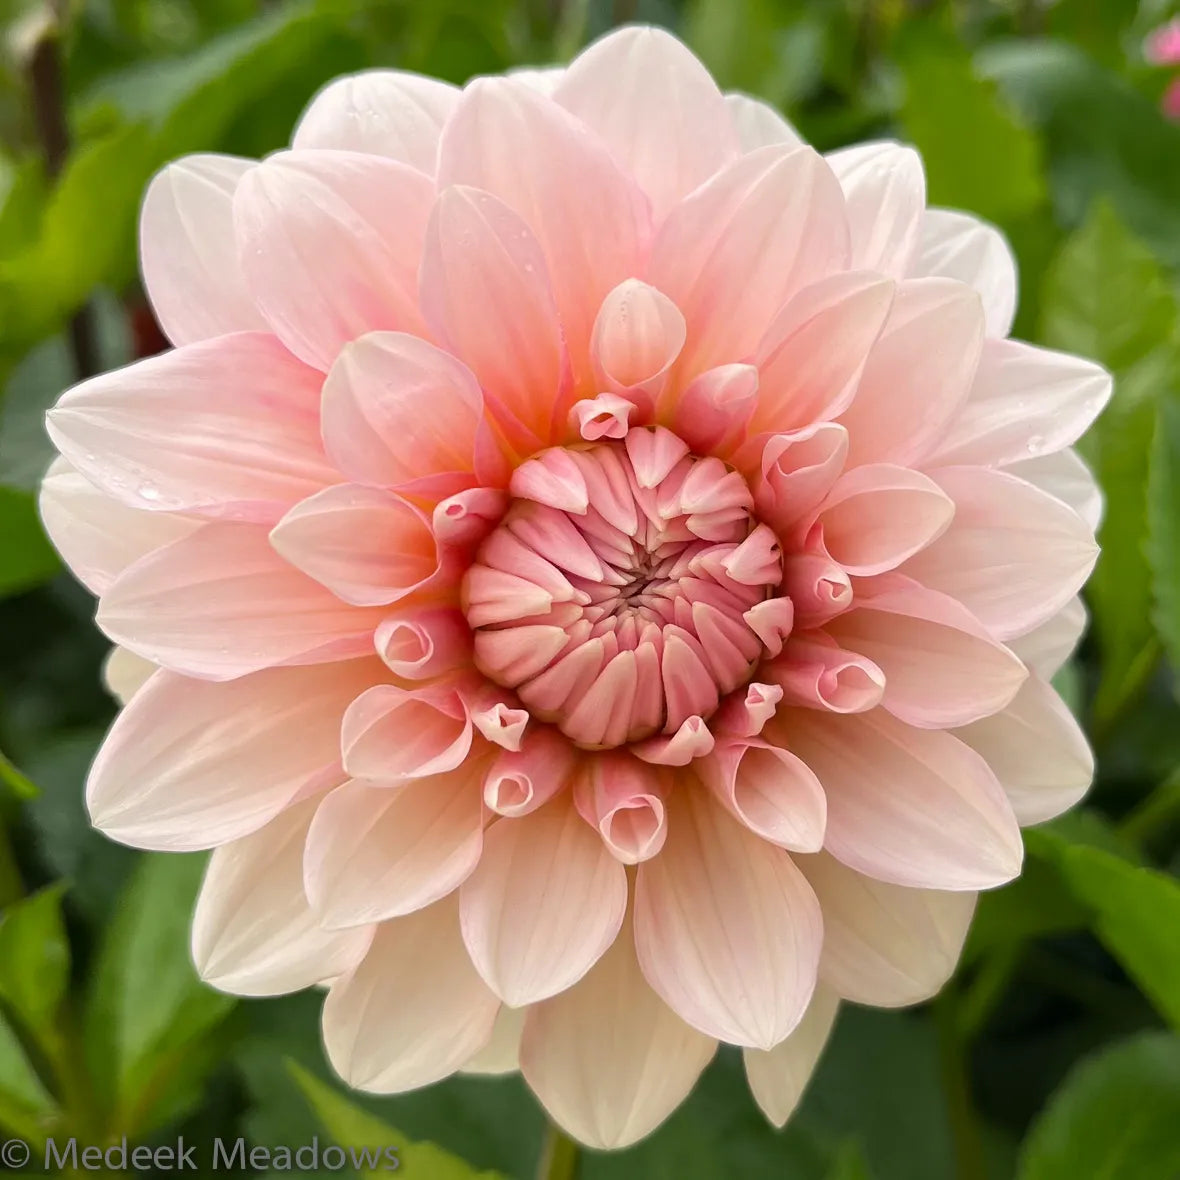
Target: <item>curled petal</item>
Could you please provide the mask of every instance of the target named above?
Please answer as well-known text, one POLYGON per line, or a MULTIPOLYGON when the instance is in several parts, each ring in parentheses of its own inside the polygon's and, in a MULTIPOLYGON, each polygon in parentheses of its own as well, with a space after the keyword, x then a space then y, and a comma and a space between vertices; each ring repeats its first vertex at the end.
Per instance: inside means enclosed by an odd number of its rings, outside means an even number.
POLYGON ((774 716, 776 709, 783 696, 783 689, 777 685, 756 682, 752 682, 746 686, 744 694, 734 692, 728 697, 711 720, 712 729, 728 738, 752 738, 757 736, 770 718, 774 716))
POLYGON ((525 731, 530 718, 526 710, 511 707, 502 701, 498 701, 490 705, 474 711, 472 715, 473 723, 485 739, 509 751, 519 751, 525 731))
POLYGON ((435 905, 378 926, 368 954, 356 968, 333 983, 323 1009, 323 1040, 332 1066, 349 1086, 377 1093, 394 1093, 421 1087, 452 1074, 490 1041, 500 1004, 472 966, 459 934, 455 900, 449 897, 435 905))
POLYGON ((374 635, 376 650, 389 669, 399 677, 412 680, 427 679, 458 668, 470 662, 472 648, 470 630, 461 612, 451 607, 419 609, 385 619, 377 628, 374 635))
POLYGON ((602 438, 623 439, 629 431, 631 417, 637 410, 635 403, 612 393, 602 393, 591 399, 584 399, 576 403, 570 411, 570 423, 572 428, 576 429, 579 436, 587 441, 597 441, 602 438))
POLYGON ((684 391, 674 409, 671 424, 677 435, 682 438, 698 453, 727 455, 745 436, 746 426, 757 404, 759 376, 757 367, 747 364, 727 364, 708 370, 694 379, 684 391))
POLYGON ((599 833, 610 852, 624 864, 636 864, 660 853, 667 835, 667 824, 663 797, 668 786, 660 772, 646 767, 626 753, 604 753, 594 759, 575 781, 574 803, 583 819, 599 833))
POLYGON ((508 817, 520 817, 541 807, 569 783, 577 765, 577 752, 563 736, 546 726, 534 726, 526 732, 519 750, 504 750, 495 757, 484 778, 483 797, 488 809, 508 817))
POLYGON ((583 976, 602 955, 619 933, 627 900, 626 871, 566 799, 560 799, 520 818, 499 820, 487 830, 481 863, 460 890, 461 927, 470 958, 490 988, 513 1007, 534 1003, 565 990, 583 976))
POLYGON ((710 729, 699 716, 691 716, 686 719, 673 735, 655 737, 633 744, 631 748, 636 757, 655 765, 676 766, 687 765, 695 759, 709 753, 713 749, 714 739, 710 729))
POLYGON ((793 598, 789 596, 763 600, 743 614, 743 619, 763 644, 770 655, 775 656, 781 652, 785 639, 790 635, 794 625, 795 615, 793 598))
POLYGON ((957 964, 976 904, 976 893, 909 888, 882 882, 853 871, 826 853, 798 858, 798 863, 819 898, 824 915, 824 945, 819 974, 826 985, 844 999, 879 1007, 901 1007, 921 1002, 935 995, 951 976, 957 964))
POLYGON ((298 504, 287 513, 270 534, 271 544, 285 559, 344 600, 365 607, 392 603, 423 587, 439 570, 439 555, 430 527, 422 512, 396 494, 359 484, 343 484, 328 488, 298 504))
POLYGON ((218 848, 210 858, 193 917, 192 956, 201 978, 220 990, 239 995, 264 996, 295 992, 341 975, 360 963, 370 944, 374 930, 364 927, 343 931, 331 931, 321 928, 308 902, 303 885, 303 855, 308 829, 319 802, 318 796, 291 807, 256 832, 218 848))
POLYGON ((341 740, 345 770, 357 778, 385 781, 427 777, 455 769, 464 761, 472 744, 473 728, 468 709, 457 692, 442 683, 411 691, 392 685, 379 685, 363 693, 350 706, 342 719, 341 740))
POLYGON ((886 688, 886 676, 872 660, 855 652, 843 649, 820 632, 798 632, 793 635, 780 656, 763 667, 761 674, 783 690, 783 703, 842 714, 859 713, 875 708, 881 701, 886 688))
POLYGON ((842 472, 848 449, 847 430, 836 423, 823 422, 792 432, 773 435, 766 440, 762 454, 760 479, 755 483, 755 500, 761 517, 781 531, 786 531, 814 513, 842 472))
POLYGON ((818 627, 849 608, 853 601, 852 583, 848 575, 821 547, 814 546, 790 555, 784 559, 782 585, 787 598, 793 605, 794 618, 802 629, 818 627))
POLYGON ((353 151, 382 156, 407 164, 430 176, 435 174, 441 130, 458 103, 460 92, 456 87, 432 78, 395 70, 368 70, 335 79, 316 94, 294 131, 293 146, 298 149, 321 148, 353 151))
POLYGON ((460 548, 473 548, 488 535, 503 515, 508 503, 507 494, 499 488, 468 488, 442 501, 436 506, 432 516, 432 530, 439 545, 460 548))
POLYGON ((328 930, 366 925, 420 910, 458 887, 474 869, 482 849, 483 831, 478 768, 464 766, 447 773, 415 779, 393 787, 350 781, 328 794, 310 825, 303 864, 305 891, 320 924, 328 930))
POLYGON ((700 777, 726 809, 754 833, 781 847, 796 851, 813 852, 822 847, 826 810, 823 788, 813 773, 800 759, 786 750, 757 739, 721 741, 712 754, 697 764, 700 777))
POLYGON ((607 294, 597 314, 591 340, 591 352, 595 376, 606 389, 622 394, 636 390, 648 398, 656 399, 664 387, 667 374, 683 347, 687 335, 684 317, 672 301, 660 291, 637 279, 627 279, 607 294))

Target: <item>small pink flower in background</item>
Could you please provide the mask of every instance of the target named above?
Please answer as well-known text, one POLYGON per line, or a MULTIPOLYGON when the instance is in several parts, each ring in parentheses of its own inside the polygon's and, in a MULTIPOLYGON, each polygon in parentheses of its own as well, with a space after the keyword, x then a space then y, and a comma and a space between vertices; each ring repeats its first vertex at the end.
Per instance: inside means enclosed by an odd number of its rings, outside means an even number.
MULTIPOLYGON (((1155 66, 1171 66, 1180 65, 1180 18, 1176 18, 1155 30, 1145 39, 1143 49, 1145 60, 1155 66)), ((1180 120, 1180 76, 1169 84, 1161 100, 1161 108, 1166 116, 1174 120, 1180 120)))
POLYGON ((457 1071, 520 1071, 553 1118, 583 1143, 614 1148, 640 1139, 679 1105, 721 1041, 742 1047, 754 1096, 776 1124, 790 1116, 843 1001, 898 1007, 930 998, 953 971, 978 893, 1015 877, 1023 855, 1019 828, 1065 811, 1090 785, 1091 752, 1050 683, 1085 625, 1078 593, 1094 562, 1099 493, 1071 446, 1110 396, 1110 378, 1095 364, 1007 339, 1017 294, 1012 256, 998 231, 963 213, 926 209, 920 157, 889 141, 819 156, 767 105, 719 91, 698 61, 668 33, 632 27, 598 41, 568 67, 451 86, 387 70, 340 79, 315 98, 287 150, 260 162, 208 155, 177 161, 152 182, 141 221, 144 284, 175 350, 71 389, 49 416, 59 458, 42 490, 45 523, 77 575, 100 596, 98 623, 115 644, 107 677, 126 703, 91 771, 87 801, 96 826, 123 843, 171 852, 214 848, 193 926, 194 960, 215 987, 254 996, 328 984, 322 1028, 331 1062, 350 1085, 383 1093, 421 1087, 457 1071))

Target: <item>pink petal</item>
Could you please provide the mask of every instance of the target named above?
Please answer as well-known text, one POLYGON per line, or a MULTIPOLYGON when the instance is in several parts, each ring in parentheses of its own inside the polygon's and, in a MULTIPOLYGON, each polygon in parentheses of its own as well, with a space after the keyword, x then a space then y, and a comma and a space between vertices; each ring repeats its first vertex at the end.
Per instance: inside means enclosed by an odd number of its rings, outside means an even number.
POLYGON ((966 213, 939 209, 930 209, 925 212, 917 255, 912 265, 911 274, 916 277, 937 276, 958 280, 974 288, 982 297, 988 336, 1003 337, 1010 331, 1015 313, 1017 294, 1016 260, 1004 235, 992 225, 966 213))
POLYGON ((797 431, 842 413, 852 401, 870 352, 881 333, 893 301, 895 284, 879 275, 865 271, 834 275, 805 287, 781 308, 758 343, 754 359, 759 369, 761 395, 750 425, 751 433, 797 431))
POLYGON ((348 709, 342 722, 341 741, 345 768, 353 777, 388 782, 439 775, 460 767, 470 750, 473 736, 469 711, 457 692, 444 683, 411 690, 383 683, 361 694, 348 709))
POLYGON ((845 197, 852 240, 851 266, 902 278, 906 274, 917 247, 925 211, 925 179, 921 158, 913 148, 888 141, 876 141, 830 153, 826 159, 840 181, 845 197))
POLYGON ((589 973, 569 990, 529 1008, 521 1048, 521 1068, 525 1078, 555 1122, 585 1145, 598 1149, 624 1148, 647 1135, 683 1101, 716 1050, 716 1041, 683 1023, 650 988, 639 969, 629 921, 619 936, 589 973))
POLYGON ((491 1038, 488 1043, 463 1065, 462 1073, 486 1076, 499 1076, 520 1071, 520 1044, 526 1016, 530 1009, 517 1009, 501 1006, 496 1018, 491 1038))
POLYGON ((114 641, 157 663, 186 674, 212 680, 226 680, 275 665, 324 663, 371 653, 373 630, 383 616, 376 609, 349 607, 316 582, 288 565, 270 546, 265 529, 249 524, 211 523, 144 558, 122 573, 102 598, 96 618, 101 629, 114 641))
POLYGON ((782 710, 772 724, 789 736, 791 747, 819 777, 829 803, 825 848, 849 867, 874 878, 900 885, 952 890, 975 890, 1002 884, 1019 873, 1023 849, 1015 818, 999 784, 981 757, 947 732, 915 729, 878 709, 854 716, 782 710))
POLYGON ((1074 597, 1058 613, 1026 634, 1009 640, 1008 645, 1024 664, 1044 679, 1052 679, 1073 653, 1088 625, 1088 613, 1080 597, 1074 597))
POLYGON ((369 927, 338 932, 322 930, 311 910, 303 886, 303 852, 309 824, 319 802, 318 796, 289 808, 257 832, 217 848, 210 859, 193 918, 192 957, 202 980, 219 989, 236 995, 267 996, 298 991, 343 974, 358 964, 369 947, 373 932, 369 927))
POLYGON ((666 779, 656 770, 645 766, 629 753, 604 751, 591 760, 575 781, 573 800, 582 818, 596 830, 613 856, 625 864, 635 864, 659 854, 668 833, 663 797, 667 790, 666 779))
POLYGON ((506 817, 519 817, 539 808, 568 785, 574 775, 579 754, 564 736, 548 726, 534 726, 527 731, 519 751, 507 751, 497 754, 484 780, 483 797, 488 808, 506 817))
POLYGON ((441 192, 431 215, 421 267, 420 296, 424 315, 441 342, 472 369, 487 395, 531 431, 534 440, 545 440, 563 378, 564 358, 560 325, 544 251, 525 221, 496 197, 469 186, 450 186, 441 192))
POLYGON ((753 352, 783 303, 801 289, 847 264, 848 234, 838 182, 820 156, 809 148, 767 147, 739 158, 676 206, 658 233, 645 278, 675 302, 687 320, 688 338, 679 364, 688 375, 741 359, 753 352))
POLYGON ((144 286, 156 318, 169 341, 179 346, 235 332, 259 330, 266 327, 248 292, 237 253, 232 217, 233 197, 240 180, 257 162, 218 154, 196 154, 179 159, 156 174, 144 195, 139 231, 140 260, 144 286))
POLYGON ((820 1058, 835 1022, 838 1009, 838 998, 821 984, 816 988, 806 1013, 797 1027, 790 1035, 771 1050, 744 1049, 743 1056, 747 1079, 756 1102, 769 1121, 778 1128, 784 1126, 797 1106, 820 1058))
POLYGON ((103 664, 102 671, 103 684, 107 691, 121 705, 126 705, 139 691, 158 669, 156 665, 121 647, 112 646, 103 664))
POLYGON ((441 130, 459 101, 459 89, 436 79, 402 71, 373 69, 335 79, 318 92, 297 124, 292 141, 296 149, 339 149, 382 156, 409 165, 430 176, 435 174, 441 130))
POLYGON ((957 735, 984 758, 1003 786, 1020 824, 1037 824, 1052 818, 1074 806, 1087 793, 1093 781, 1094 757, 1080 726, 1053 688, 1038 676, 1032 676, 1005 710, 957 731, 957 735))
POLYGON ((792 432, 772 435, 766 440, 762 456, 760 481, 755 484, 755 498, 760 517, 782 532, 814 513, 841 474, 848 449, 848 432, 836 423, 823 422, 792 432))
POLYGON ((76 577, 95 595, 104 593, 124 569, 148 554, 200 528, 199 522, 168 513, 143 511, 128 507, 100 491, 63 458, 57 458, 51 466, 40 487, 39 512, 47 534, 76 577))
POLYGON ((577 377, 589 378, 589 337, 603 298, 623 280, 638 272, 650 232, 648 203, 633 179, 622 171, 604 144, 576 119, 551 100, 511 78, 481 78, 468 85, 444 133, 439 160, 439 186, 468 185, 495 195, 529 224, 544 253, 566 344, 577 377))
POLYGON ((1093 473, 1074 448, 1067 448, 1052 454, 1048 454, 1007 465, 1005 469, 1008 473, 1022 479, 1066 504, 1076 512, 1091 530, 1097 530, 1103 518, 1104 506, 1103 492, 1093 473))
POLYGON ((417 303, 418 264, 433 194, 433 183, 416 169, 376 156, 352 152, 308 150, 274 154, 244 178, 233 200, 238 246, 249 289, 266 320, 291 351, 312 366, 327 372, 344 344, 372 330, 391 329, 419 333, 423 326, 417 303))
POLYGON ((828 554, 850 574, 864 576, 889 571, 930 545, 949 528, 956 505, 934 480, 908 468, 887 464, 876 464, 850 469, 838 480, 816 513, 828 554))
POLYGON ((814 988, 822 936, 822 919, 816 898, 786 852, 762 840, 724 812, 705 792, 689 791, 674 795, 669 818, 669 836, 662 855, 639 866, 636 879, 635 934, 638 959, 650 986, 686 1021, 706 1034, 734 1044, 770 1048, 782 1041, 801 1020, 814 988))
POLYGON ((352 1088, 379 1093, 393 1093, 419 1088, 452 1074, 490 1041, 500 1004, 472 967, 459 934, 456 903, 453 897, 378 926, 370 951, 358 967, 333 983, 323 1009, 323 1041, 333 1067, 352 1088))
POLYGON ((488 829, 480 865, 459 891, 463 939, 480 975, 503 1001, 517 1008, 555 995, 577 982, 603 954, 618 935, 627 901, 627 872, 566 800, 555 800, 543 808, 517 819, 502 819, 488 829))
POLYGON ((472 373, 449 354, 416 337, 400 333, 373 333, 347 346, 331 370, 322 390, 323 442, 337 469, 358 482, 397 487, 429 485, 431 477, 474 472, 483 411, 483 396, 472 373))
POLYGON ((793 553, 784 558, 782 588, 792 606, 794 620, 798 627, 805 630, 819 627, 851 606, 853 599, 851 579, 841 566, 832 560, 817 539, 813 539, 811 548, 793 553))
POLYGON ((1014 476, 985 468, 943 468, 931 475, 955 503, 955 518, 948 531, 931 546, 907 562, 902 572, 961 601, 998 639, 1025 633, 1060 610, 1075 595, 1091 572, 1098 553, 1091 530, 1064 504, 1014 476))
POLYGON ((980 357, 984 335, 984 319, 979 296, 966 285, 945 279, 926 278, 901 281, 886 325, 864 368, 855 399, 840 419, 850 432, 850 465, 879 461, 908 464, 929 452, 965 403, 980 357))
POLYGON ((461 611, 452 607, 418 607, 385 619, 377 628, 374 635, 376 649, 381 658, 395 675, 408 680, 428 679, 469 664, 472 653, 471 632, 461 611))
POLYGON ((341 778, 339 739, 341 718, 350 699, 382 674, 377 660, 358 660, 315 669, 271 669, 228 683, 211 683, 158 671, 118 715, 92 766, 87 784, 87 805, 93 824, 113 839, 139 847, 176 851, 210 848, 246 836, 266 824, 304 792, 322 788, 341 778))
POLYGON ((741 93, 727 93, 724 98, 743 152, 748 152, 773 144, 801 145, 804 141, 792 125, 774 108, 765 102, 741 93))
POLYGON ((706 69, 679 40, 661 29, 644 26, 623 28, 600 39, 575 58, 554 90, 554 99, 593 129, 649 196, 657 220, 662 220, 672 206, 738 154, 737 140, 724 99, 706 69))
POLYGON ((881 701, 886 685, 885 675, 873 661, 855 652, 843 649, 820 631, 794 633, 780 656, 762 667, 759 673, 782 690, 784 703, 839 714, 860 713, 875 708, 881 701))
POLYGON ((47 416, 47 430, 60 451, 97 487, 129 507, 158 511, 187 511, 215 517, 273 522, 292 503, 319 490, 334 478, 319 437, 320 375, 291 356, 275 337, 260 333, 243 333, 189 345, 91 379, 69 390, 47 416))
POLYGON ((440 565, 434 536, 422 512, 394 493, 358 484, 341 484, 326 489, 294 506, 269 534, 273 548, 295 567, 333 592, 340 599, 363 607, 389 603, 402 599, 433 577, 440 565))
POLYGON ((661 292, 637 279, 628 279, 614 288, 605 296, 594 321, 590 347, 594 373, 604 388, 624 393, 637 389, 654 398, 662 391, 667 373, 683 347, 686 336, 684 317, 674 303, 661 292))
POLYGON ((707 370, 696 377, 683 392, 669 421, 672 428, 696 453, 728 456, 745 437, 747 425, 758 404, 759 374, 755 366, 748 364, 729 364, 707 370))
POLYGON ((388 788, 351 780, 330 793, 320 806, 308 832, 303 878, 308 898, 320 924, 327 929, 354 927, 411 913, 437 901, 462 884, 478 862, 482 846, 482 811, 478 771, 466 765, 450 772, 388 788))
POLYGON ((724 807, 755 834, 781 847, 796 851, 816 851, 822 846, 826 814, 826 806, 822 786, 802 760, 785 750, 755 738, 719 742, 713 754, 697 763, 697 773, 724 807))
POLYGON ((985 628, 959 602, 899 576, 883 578, 858 594, 854 608, 827 624, 826 631, 842 646, 871 658, 885 674, 884 707, 906 723, 924 728, 946 728, 965 724, 997 712, 1011 702, 1028 673, 1019 659, 991 637, 985 628))
POLYGON ((1078 440, 1108 402, 1112 391, 1112 378, 1104 368, 1081 358, 1010 340, 987 340, 979 367, 966 402, 927 462, 931 466, 978 464, 995 467, 1056 452, 1078 440))
POLYGON ((819 898, 824 916, 824 943, 819 972, 826 986, 844 999, 877 1007, 903 1007, 932 998, 948 980, 956 967, 974 910, 977 894, 909 888, 880 881, 853 871, 826 853, 799 858, 798 863, 819 898))

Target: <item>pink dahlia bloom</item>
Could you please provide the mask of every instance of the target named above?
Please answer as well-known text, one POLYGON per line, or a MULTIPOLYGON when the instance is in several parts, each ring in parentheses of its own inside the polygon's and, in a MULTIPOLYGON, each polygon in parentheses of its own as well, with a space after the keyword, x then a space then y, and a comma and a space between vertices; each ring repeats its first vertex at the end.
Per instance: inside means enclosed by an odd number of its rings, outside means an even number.
POLYGON ((722 1041, 743 1048, 754 1097, 777 1124, 792 1112, 842 1001, 898 1007, 931 997, 953 970, 978 893, 1020 872, 1020 824, 1041 821, 1076 803, 1091 779, 1091 752, 1049 682, 1084 626, 1078 592, 1094 562, 1098 491, 1071 447, 1109 397, 1109 376, 1091 363, 1007 339, 1016 294, 1013 260, 999 232, 965 214, 927 209, 917 153, 889 141, 819 156, 763 103, 720 93, 696 58, 665 32, 632 27, 597 42, 566 69, 476 80, 464 89, 385 70, 337 80, 314 99, 287 150, 260 162, 203 154, 172 164, 151 183, 142 213, 142 266, 151 302, 176 349, 69 390, 48 418, 61 457, 43 485, 43 518, 73 570, 100 598, 97 623, 115 644, 109 676, 126 703, 93 766, 86 796, 95 825, 119 842, 156 850, 214 849, 194 920, 193 957, 213 986, 252 996, 327 984, 322 1026, 329 1058, 350 1085, 383 1093, 421 1087, 457 1070, 520 1071, 553 1118, 585 1144, 631 1144, 676 1108, 722 1041))

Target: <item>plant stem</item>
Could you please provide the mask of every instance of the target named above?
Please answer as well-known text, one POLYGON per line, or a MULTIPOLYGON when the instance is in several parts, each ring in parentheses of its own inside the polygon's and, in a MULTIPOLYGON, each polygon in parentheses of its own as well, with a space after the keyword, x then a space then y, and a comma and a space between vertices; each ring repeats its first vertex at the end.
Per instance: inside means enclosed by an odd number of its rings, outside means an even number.
POLYGON ((539 1162, 537 1173, 537 1180, 574 1180, 579 1173, 580 1147, 554 1124, 550 1123, 539 1162))
POLYGON ((982 1145, 971 1096, 957 996, 949 986, 935 1003, 934 1009, 944 1093, 946 1097, 955 1161, 955 1180, 986 1180, 986 1171, 982 1155, 982 1145))

